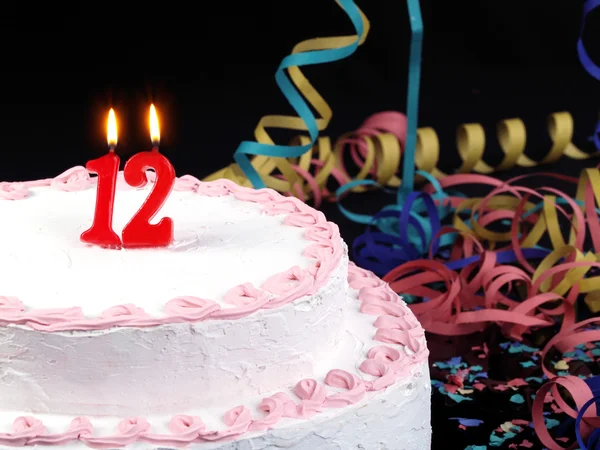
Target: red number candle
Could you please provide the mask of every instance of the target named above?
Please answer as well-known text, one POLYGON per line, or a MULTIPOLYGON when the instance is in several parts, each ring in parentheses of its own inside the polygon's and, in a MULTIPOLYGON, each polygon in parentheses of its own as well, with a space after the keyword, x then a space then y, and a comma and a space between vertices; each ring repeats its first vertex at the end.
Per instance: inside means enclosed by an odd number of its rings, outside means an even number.
POLYGON ((94 218, 91 228, 81 234, 81 241, 91 244, 108 247, 121 247, 121 240, 112 228, 112 222, 117 175, 120 161, 120 159, 114 152, 117 142, 117 127, 115 114, 113 109, 111 108, 108 115, 107 134, 107 140, 109 148, 109 152, 105 155, 97 159, 89 161, 86 165, 87 170, 97 174, 97 193, 94 218))
POLYGON ((151 224, 150 222, 167 200, 175 181, 175 170, 167 158, 160 154, 158 148, 160 140, 160 133, 158 119, 154 105, 150 106, 150 131, 153 148, 151 151, 141 152, 129 159, 124 168, 124 178, 129 185, 139 188, 144 186, 149 182, 146 173, 146 169, 154 169, 156 178, 153 188, 143 204, 127 225, 122 230, 123 247, 156 247, 167 246, 173 241, 173 222, 171 218, 165 217, 155 224, 151 224))

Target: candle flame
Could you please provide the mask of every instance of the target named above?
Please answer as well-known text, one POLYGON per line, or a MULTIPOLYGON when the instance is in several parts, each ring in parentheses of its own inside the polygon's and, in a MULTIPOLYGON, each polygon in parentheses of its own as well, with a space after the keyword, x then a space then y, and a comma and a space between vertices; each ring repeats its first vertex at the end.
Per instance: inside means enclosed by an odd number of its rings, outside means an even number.
POLYGON ((158 118, 155 106, 151 103, 150 110, 150 114, 149 118, 150 130, 152 144, 155 148, 159 145, 160 139, 160 131, 158 118))
POLYGON ((116 118, 114 110, 111 108, 108 115, 107 130, 107 141, 108 145, 112 148, 116 146, 118 141, 117 126, 116 118))

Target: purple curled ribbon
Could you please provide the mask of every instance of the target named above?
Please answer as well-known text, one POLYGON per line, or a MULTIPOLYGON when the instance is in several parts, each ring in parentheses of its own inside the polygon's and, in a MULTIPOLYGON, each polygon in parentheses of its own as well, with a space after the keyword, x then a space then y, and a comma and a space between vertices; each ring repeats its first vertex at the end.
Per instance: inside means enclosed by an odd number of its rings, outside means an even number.
POLYGON ((586 402, 579 411, 576 419, 575 428, 577 442, 582 450, 600 450, 600 429, 595 429, 588 438, 587 445, 584 442, 580 432, 581 422, 587 409, 594 403, 596 406, 597 412, 600 411, 600 376, 595 376, 585 380, 593 395, 593 397, 586 402))
MULTIPOLYGON (((577 45, 577 52, 582 65, 587 72, 598 81, 600 81, 600 67, 590 57, 583 43, 583 33, 588 15, 591 11, 600 6, 600 0, 587 0, 584 4, 582 26, 581 25, 580 36, 577 45)), ((600 119, 596 126, 592 139, 598 151, 600 151, 600 119)))

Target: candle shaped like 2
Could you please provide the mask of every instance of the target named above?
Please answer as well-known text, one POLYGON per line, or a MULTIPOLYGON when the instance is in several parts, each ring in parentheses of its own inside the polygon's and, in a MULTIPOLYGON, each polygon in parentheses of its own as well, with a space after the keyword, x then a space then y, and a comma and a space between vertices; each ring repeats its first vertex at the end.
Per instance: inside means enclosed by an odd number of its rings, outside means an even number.
POLYGON ((112 224, 116 182, 120 159, 115 153, 115 149, 117 142, 117 128, 116 117, 113 109, 111 108, 108 115, 107 134, 107 141, 109 148, 109 152, 105 155, 97 159, 89 161, 86 165, 87 171, 98 174, 97 183, 97 192, 94 218, 91 228, 81 234, 80 240, 86 243, 113 248, 117 248, 121 246, 121 240, 112 228, 112 224))
POLYGON ((173 188, 175 180, 175 170, 167 158, 159 153, 160 133, 158 118, 155 107, 151 104, 150 111, 150 133, 153 147, 151 151, 141 152, 129 159, 124 168, 124 178, 129 185, 139 188, 143 187, 149 182, 145 171, 152 168, 156 174, 155 182, 150 193, 141 207, 122 231, 123 247, 158 247, 167 246, 173 241, 173 222, 171 218, 165 217, 155 224, 149 223, 164 204, 173 188))

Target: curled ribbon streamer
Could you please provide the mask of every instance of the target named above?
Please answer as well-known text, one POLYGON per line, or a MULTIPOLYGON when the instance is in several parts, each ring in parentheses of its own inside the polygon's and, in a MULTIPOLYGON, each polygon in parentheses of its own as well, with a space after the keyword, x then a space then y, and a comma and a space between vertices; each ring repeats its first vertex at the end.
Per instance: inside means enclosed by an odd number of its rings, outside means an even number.
POLYGON ((407 96, 407 106, 408 126, 405 150, 405 160, 403 170, 403 176, 402 193, 410 192, 414 186, 414 166, 415 154, 417 143, 417 134, 418 112, 421 63, 423 32, 423 25, 420 7, 418 0, 407 0, 408 10, 411 28, 411 42, 409 60, 408 89, 407 96))
POLYGON ((408 194, 402 204, 388 207, 371 218, 366 232, 355 240, 352 247, 354 260, 362 266, 384 276, 394 291, 405 296, 407 300, 418 298, 424 301, 409 305, 426 330, 437 334, 460 335, 482 330, 490 322, 499 323, 507 336, 518 339, 531 328, 552 326, 559 321, 563 335, 576 321, 577 300, 581 293, 592 312, 600 310, 600 282, 598 258, 600 254, 600 224, 598 218, 598 207, 600 203, 600 170, 586 168, 579 179, 551 174, 545 176, 578 186, 575 199, 552 187, 531 189, 524 184, 538 175, 519 176, 504 183, 481 174, 450 175, 440 180, 432 179, 423 192, 408 194), (480 198, 467 198, 444 190, 471 184, 483 184, 491 187, 489 194, 480 198), (593 252, 584 249, 588 232, 593 246, 593 252), (442 217, 451 217, 452 226, 442 226, 442 217), (561 222, 569 225, 565 237, 561 231, 561 222))
MULTIPOLYGON (((583 33, 587 17, 590 12, 600 6, 600 0, 586 0, 583 9, 583 18, 581 30, 577 45, 577 50, 580 61, 585 70, 598 81, 600 81, 600 68, 590 57, 583 43, 583 33)), ((600 119, 596 126, 592 139, 598 151, 600 151, 600 119)))
POLYGON ((301 181, 300 175, 286 158, 300 158, 312 148, 318 137, 318 131, 327 128, 332 116, 332 110, 299 69, 303 66, 332 62, 350 56, 366 38, 369 28, 368 20, 352 0, 337 0, 338 4, 348 15, 356 31, 356 35, 348 36, 310 39, 296 45, 291 54, 284 58, 275 75, 277 84, 299 117, 285 116, 265 116, 259 122, 255 131, 256 142, 245 141, 241 143, 234 155, 237 166, 231 166, 208 177, 209 180, 220 178, 229 178, 235 181, 243 181, 243 174, 254 187, 261 188, 268 186, 283 192, 293 191, 301 181), (309 131, 310 142, 302 142, 296 146, 276 145, 267 132, 266 128, 287 128, 295 130, 309 131), (284 179, 269 175, 274 169, 278 169, 284 179), (321 118, 316 118, 311 111, 310 105, 318 112, 321 118), (285 73, 287 68, 289 79, 285 73), (254 157, 252 161, 248 157, 254 157))
MULTIPOLYGON (((283 193, 296 196, 305 201, 311 197, 318 208, 323 198, 334 198, 326 187, 330 179, 351 192, 363 192, 370 186, 402 187, 397 191, 399 203, 413 188, 415 177, 414 168, 439 178, 447 175, 437 167, 440 152, 438 136, 431 127, 417 129, 417 123, 423 25, 418 0, 407 0, 411 29, 411 40, 407 100, 408 124, 405 115, 394 112, 379 113, 367 119, 357 131, 341 136, 333 146, 328 137, 319 137, 318 132, 328 127, 333 111, 300 70, 301 66, 330 62, 349 56, 366 38, 370 27, 367 19, 351 0, 337 1, 350 18, 357 32, 355 36, 310 39, 298 44, 290 55, 283 60, 276 74, 276 82, 299 116, 263 116, 255 131, 256 142, 242 142, 234 156, 236 163, 207 176, 206 181, 227 178, 241 185, 260 188, 267 186, 283 193), (288 146, 275 145, 266 128, 280 128, 308 132, 310 136, 299 136, 293 139, 288 146), (353 178, 345 166, 344 155, 347 146, 359 170, 353 178), (404 156, 402 179, 398 177, 402 147, 404 156), (321 116, 316 119, 306 102, 321 116), (287 68, 289 79, 284 75, 287 68)), ((572 144, 573 122, 571 115, 565 111, 549 115, 548 128, 553 145, 544 158, 536 162, 525 154, 526 132, 524 123, 518 118, 502 120, 497 127, 498 140, 504 155, 502 161, 493 168, 484 159, 486 137, 483 127, 476 123, 462 124, 457 131, 457 146, 462 162, 456 173, 476 172, 486 174, 518 166, 529 167, 556 162, 563 156, 579 160, 591 157, 572 144)), ((588 0, 584 13, 599 5, 600 0, 588 0)), ((588 55, 580 41, 580 54, 588 55)), ((600 136, 593 137, 600 149, 600 136)), ((353 216, 342 210, 353 221, 353 216)), ((419 175, 415 181, 424 181, 419 175)))
POLYGON ((536 394, 532 407, 532 420, 536 433, 542 444, 551 450, 561 450, 565 448, 554 440, 546 428, 544 417, 544 404, 547 394, 551 394, 560 409, 572 418, 576 419, 575 428, 577 442, 568 448, 576 448, 578 443, 580 449, 587 449, 583 439, 588 439, 588 445, 593 445, 597 448, 595 444, 598 440, 600 429, 600 417, 597 417, 597 402, 600 398, 600 377, 593 377, 585 381, 575 376, 565 376, 554 378, 543 385, 536 394), (565 389, 574 401, 577 409, 573 409, 566 401, 558 388, 559 386, 565 389))
POLYGON ((586 0, 583 9, 583 20, 579 39, 577 43, 577 50, 579 58, 583 66, 590 75, 600 81, 600 68, 590 57, 583 43, 583 34, 588 14, 596 8, 600 6, 600 0, 586 0))
MULTIPOLYGON (((312 197, 317 208, 323 199, 338 199, 348 192, 359 193, 374 188, 397 188, 406 183, 399 177, 402 150, 407 139, 407 120, 403 114, 396 112, 382 112, 369 117, 356 131, 342 135, 333 145, 328 137, 319 137, 315 144, 299 158, 287 159, 295 175, 289 179, 285 174, 271 175, 278 168, 271 163, 262 165, 257 170, 270 187, 284 193, 296 196, 305 201, 312 197), (327 189, 330 179, 340 187, 334 195, 327 189), (355 175, 345 156, 347 152, 357 168, 355 175)), ((505 171, 518 166, 527 167, 553 163, 564 157, 581 161, 596 156, 582 151, 572 143, 574 124, 571 114, 567 112, 557 112, 548 116, 548 132, 553 144, 544 157, 537 161, 526 155, 526 127, 522 120, 517 118, 501 120, 497 125, 497 137, 504 155, 502 161, 494 167, 485 162, 486 135, 483 126, 477 123, 461 124, 457 130, 457 147, 462 163, 454 172, 459 173, 475 172, 486 175, 498 171, 505 171)), ((414 181, 434 183, 433 179, 448 176, 438 166, 440 152, 439 137, 433 128, 418 128, 414 160, 414 166, 418 171, 414 181)), ((249 181, 238 168, 234 165, 213 174, 205 179, 228 178, 242 185, 250 185, 249 181)), ((372 216, 356 216, 338 203, 345 216, 354 221, 369 223, 372 216)), ((309 137, 301 136, 291 142, 310 143, 309 137)), ((258 155, 253 161, 260 160, 258 155)))

